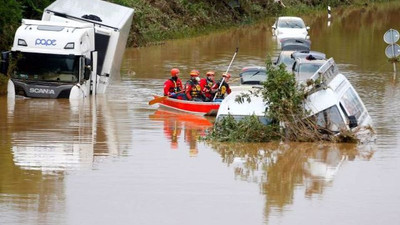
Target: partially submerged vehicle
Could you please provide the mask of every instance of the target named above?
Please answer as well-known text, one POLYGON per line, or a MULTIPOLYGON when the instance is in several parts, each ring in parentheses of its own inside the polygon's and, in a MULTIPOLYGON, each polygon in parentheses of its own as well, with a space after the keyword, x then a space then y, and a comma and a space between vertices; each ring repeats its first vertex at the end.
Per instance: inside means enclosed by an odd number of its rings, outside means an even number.
MULTIPOLYGON (((369 134, 358 139, 364 139, 367 135, 370 140, 374 138, 372 128, 372 120, 361 99, 354 88, 345 76, 340 73, 333 59, 329 58, 309 79, 315 82, 322 82, 314 87, 308 87, 309 95, 304 102, 304 109, 309 112, 309 116, 315 118, 318 126, 323 130, 327 130, 334 133, 339 133, 345 130, 353 131, 357 135, 369 134)), ((268 103, 263 100, 261 96, 252 96, 249 104, 246 100, 243 104, 235 101, 237 95, 246 94, 250 90, 254 91, 254 88, 242 88, 234 91, 222 102, 217 115, 217 120, 221 119, 229 115, 238 120, 242 119, 244 116, 255 115, 261 120, 262 116, 264 121, 270 121, 265 116, 268 109, 268 103)))
POLYGON ((305 109, 309 111, 311 115, 317 119, 317 124, 322 128, 338 133, 344 130, 351 130, 360 135, 365 132, 370 133, 372 128, 372 120, 365 106, 355 89, 344 75, 340 73, 333 59, 331 58, 309 79, 315 81, 320 80, 323 82, 316 89, 310 90, 310 94, 305 103, 305 109))
POLYGON ((278 17, 278 19, 277 19, 272 27, 272 31, 274 36, 275 36, 279 39, 288 38, 302 38, 307 39, 309 38, 308 33, 308 29, 309 31, 310 27, 306 26, 303 20, 299 17, 294 17, 284 16, 282 17, 278 17))
POLYGON ((294 63, 293 64, 292 68, 292 72, 295 76, 296 79, 298 83, 301 83, 305 81, 311 77, 327 60, 323 59, 318 59, 312 58, 314 59, 306 58, 296 58, 294 63))
POLYGON ((222 102, 219 109, 216 118, 216 122, 226 117, 231 116, 237 121, 243 120, 246 116, 256 116, 261 123, 267 125, 271 123, 270 119, 266 116, 266 112, 268 109, 268 105, 263 99, 262 95, 252 96, 250 102, 246 101, 246 100, 241 103, 236 102, 236 98, 244 94, 248 94, 250 90, 251 91, 255 91, 262 87, 250 86, 240 86, 237 88, 233 88, 233 90, 222 102))
POLYGON ((311 47, 311 41, 306 39, 300 38, 284 38, 279 41, 281 50, 284 51, 292 50, 301 51, 309 51, 311 47))
POLYGON ((266 81, 268 75, 266 67, 251 66, 253 67, 244 67, 240 75, 241 81, 239 86, 231 86, 232 91, 222 102, 220 107, 218 111, 216 120, 220 120, 230 115, 237 121, 241 120, 247 116, 256 116, 260 122, 266 125, 270 123, 270 120, 266 117, 265 113, 268 107, 266 102, 262 98, 261 94, 256 96, 251 96, 251 101, 249 102, 245 100, 241 103, 236 102, 236 98, 250 92, 257 93, 262 87, 262 82, 266 81))
POLYGON ((310 47, 311 43, 309 40, 289 38, 291 39, 288 39, 282 40, 281 47, 281 51, 275 63, 273 64, 278 66, 283 63, 286 67, 286 71, 291 72, 292 71, 292 67, 295 60, 295 58, 293 58, 292 54, 296 52, 301 52, 310 51, 310 47))
POLYGON ((267 72, 266 67, 263 67, 253 66, 251 67, 244 67, 239 75, 240 79, 240 84, 243 85, 260 85, 261 83, 266 81, 267 77, 267 72))
POLYGON ((103 94, 111 81, 119 76, 120 68, 132 21, 134 10, 123 6, 100 0, 56 0, 43 11, 42 20, 31 20, 23 19, 21 26, 17 29, 11 51, 2 53, 2 73, 7 74, 9 66, 11 71, 8 86, 8 96, 13 98, 17 95, 38 98, 66 98, 75 99, 98 93, 103 94))
POLYGON ((325 60, 326 58, 326 54, 321 52, 316 51, 304 50, 303 51, 299 51, 293 52, 291 56, 293 59, 300 58, 312 59, 325 60))

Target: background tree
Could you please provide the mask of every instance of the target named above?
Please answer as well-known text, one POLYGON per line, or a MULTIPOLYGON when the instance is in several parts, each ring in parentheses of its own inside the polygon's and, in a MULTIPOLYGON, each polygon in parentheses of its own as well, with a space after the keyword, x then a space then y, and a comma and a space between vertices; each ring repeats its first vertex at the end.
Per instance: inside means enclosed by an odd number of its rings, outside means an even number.
POLYGON ((1 0, 0 9, 0 50, 4 51, 9 49, 12 45, 13 40, 16 29, 20 26, 21 20, 22 18, 33 19, 40 19, 44 8, 54 1, 50 0, 15 0, 1 0))

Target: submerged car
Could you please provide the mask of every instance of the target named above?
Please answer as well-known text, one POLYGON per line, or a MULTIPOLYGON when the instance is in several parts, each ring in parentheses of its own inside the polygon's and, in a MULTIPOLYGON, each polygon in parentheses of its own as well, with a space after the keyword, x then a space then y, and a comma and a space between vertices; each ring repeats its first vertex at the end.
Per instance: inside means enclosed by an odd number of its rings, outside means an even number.
POLYGON ((344 130, 350 130, 354 132, 360 141, 374 141, 376 137, 375 136, 372 127, 372 120, 366 108, 358 94, 347 78, 343 74, 339 73, 338 69, 332 58, 331 58, 310 78, 315 81, 318 79, 323 81, 326 86, 322 85, 319 89, 317 89, 310 94, 305 103, 305 109, 310 111, 312 116, 316 118, 318 126, 331 132, 338 133, 344 130))
POLYGON ((222 102, 219 109, 216 118, 216 122, 226 117, 231 116, 237 121, 243 120, 247 116, 252 116, 252 115, 256 116, 261 123, 267 125, 271 123, 270 119, 266 118, 266 112, 268 109, 268 104, 264 101, 262 96, 258 95, 259 96, 252 96, 250 102, 246 101, 242 103, 238 103, 236 100, 237 97, 250 92, 248 91, 256 91, 258 87, 251 86, 247 85, 248 86, 239 86, 233 89, 232 93, 227 96, 222 102))
POLYGON ((305 58, 296 58, 294 62, 292 67, 292 71, 298 83, 305 81, 313 76, 316 71, 327 61, 323 59, 319 59, 307 57, 305 58))
POLYGON ((326 54, 321 52, 315 51, 306 50, 304 51, 298 51, 294 52, 291 56, 293 59, 300 58, 317 59, 321 60, 325 60, 326 58, 326 54))
POLYGON ((279 44, 282 51, 287 51, 291 50, 300 51, 310 51, 311 45, 311 41, 303 38, 282 38, 284 39, 280 39, 279 44))
POLYGON ((282 50, 277 59, 274 63, 274 65, 279 65, 283 63, 286 67, 287 72, 292 72, 292 67, 295 60, 295 59, 292 55, 293 53, 298 52, 303 52, 310 51, 310 48, 311 42, 308 40, 303 39, 299 38, 289 38, 281 40, 281 50, 282 50))
POLYGON ((263 67, 253 66, 251 67, 244 67, 239 75, 240 79, 240 84, 243 85, 260 85, 261 83, 266 81, 267 77, 267 72, 266 67, 263 67))
POLYGON ((308 33, 309 27, 305 25, 304 20, 299 17, 290 17, 284 16, 286 17, 280 17, 277 19, 272 27, 273 31, 272 31, 274 36, 275 35, 278 39, 287 38, 300 38, 309 39, 308 33))

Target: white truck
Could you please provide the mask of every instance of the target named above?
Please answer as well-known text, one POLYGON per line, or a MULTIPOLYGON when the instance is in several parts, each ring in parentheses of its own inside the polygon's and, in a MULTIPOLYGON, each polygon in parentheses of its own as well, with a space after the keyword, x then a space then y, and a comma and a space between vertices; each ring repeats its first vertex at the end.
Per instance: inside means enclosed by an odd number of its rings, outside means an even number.
POLYGON ((57 0, 45 9, 41 20, 33 20, 23 19, 21 26, 17 29, 11 51, 2 53, 2 64, 1 69, 4 74, 9 73, 10 77, 8 85, 8 97, 14 97, 18 95, 35 98, 62 98, 79 99, 95 93, 103 94, 111 81, 119 76, 120 68, 132 21, 134 10, 123 6, 99 0, 57 0))

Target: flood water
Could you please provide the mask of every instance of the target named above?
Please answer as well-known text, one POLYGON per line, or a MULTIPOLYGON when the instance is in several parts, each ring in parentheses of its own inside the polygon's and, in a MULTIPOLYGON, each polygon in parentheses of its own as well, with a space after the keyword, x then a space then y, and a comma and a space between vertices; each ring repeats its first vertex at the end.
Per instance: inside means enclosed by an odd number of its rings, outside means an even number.
POLYGON ((186 80, 191 69, 198 69, 204 75, 207 70, 215 70, 218 75, 225 71, 237 46, 239 51, 230 71, 236 78, 242 67, 253 65, 263 66, 267 55, 276 56, 276 42, 271 36, 272 19, 262 23, 196 38, 167 42, 163 45, 127 50, 122 67, 122 79, 113 83, 105 96, 90 97, 81 102, 62 100, 20 99, 10 101, 0 96, 0 224, 22 225, 129 224, 151 225, 208 224, 400 224, 400 151, 400 93, 399 84, 400 74, 396 77, 384 53, 387 44, 383 40, 383 35, 390 28, 400 30, 399 10, 400 3, 394 3, 343 10, 333 10, 333 18, 329 25, 325 12, 303 18, 310 29, 312 48, 334 58, 340 69, 352 83, 363 100, 373 120, 377 136, 376 143, 365 145, 343 144, 295 143, 231 144, 207 143, 198 140, 213 123, 213 119, 161 110, 155 105, 147 105, 153 93, 161 94, 163 83, 169 76, 169 70, 173 67, 181 68, 181 79, 186 80))

